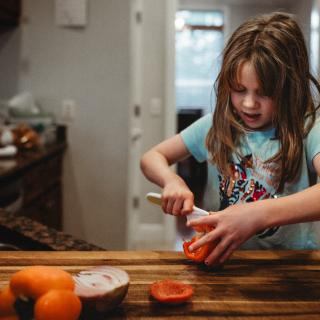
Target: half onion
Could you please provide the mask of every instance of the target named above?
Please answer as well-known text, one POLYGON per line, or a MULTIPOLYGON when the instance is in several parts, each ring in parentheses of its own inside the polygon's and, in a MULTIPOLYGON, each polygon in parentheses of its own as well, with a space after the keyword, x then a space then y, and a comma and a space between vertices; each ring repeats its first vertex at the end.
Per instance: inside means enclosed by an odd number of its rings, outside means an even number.
POLYGON ((119 268, 108 266, 99 266, 86 271, 82 271, 73 276, 76 285, 75 290, 76 295, 80 298, 84 307, 100 312, 105 312, 114 308, 120 304, 126 295, 129 287, 129 277, 126 271, 119 268))

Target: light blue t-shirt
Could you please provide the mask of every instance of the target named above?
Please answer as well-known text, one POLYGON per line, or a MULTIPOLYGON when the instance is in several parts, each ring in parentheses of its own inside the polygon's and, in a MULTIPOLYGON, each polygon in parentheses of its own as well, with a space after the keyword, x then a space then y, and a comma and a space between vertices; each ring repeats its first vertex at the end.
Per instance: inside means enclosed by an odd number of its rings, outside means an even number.
MULTIPOLYGON (((232 204, 247 202, 285 196, 305 189, 310 186, 310 175, 316 175, 312 162, 313 158, 320 152, 320 121, 317 121, 304 141, 304 151, 300 175, 294 183, 286 183, 282 194, 276 193, 277 184, 274 164, 265 162, 279 150, 279 141, 274 138, 275 130, 248 132, 242 136, 240 148, 241 153, 248 160, 244 163, 234 154, 232 158, 232 164, 236 177, 233 184, 230 179, 224 179, 215 166, 210 161, 210 155, 205 145, 206 136, 212 124, 212 114, 208 114, 195 122, 181 132, 182 139, 190 153, 200 162, 207 161, 208 165, 208 179, 204 202, 205 209, 213 211, 221 210, 232 204)), ((320 243, 317 230, 320 226, 319 222, 308 222, 272 228, 262 231, 254 236, 242 245, 241 249, 314 249, 320 247, 320 243)))

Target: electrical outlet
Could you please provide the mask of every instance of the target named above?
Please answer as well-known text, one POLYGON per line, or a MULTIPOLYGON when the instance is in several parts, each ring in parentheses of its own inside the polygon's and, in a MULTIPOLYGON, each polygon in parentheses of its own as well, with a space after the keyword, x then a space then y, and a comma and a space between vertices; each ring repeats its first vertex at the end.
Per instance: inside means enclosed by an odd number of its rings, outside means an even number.
POLYGON ((64 99, 62 102, 62 120, 67 121, 72 121, 75 119, 76 109, 76 104, 75 100, 71 99, 64 99))

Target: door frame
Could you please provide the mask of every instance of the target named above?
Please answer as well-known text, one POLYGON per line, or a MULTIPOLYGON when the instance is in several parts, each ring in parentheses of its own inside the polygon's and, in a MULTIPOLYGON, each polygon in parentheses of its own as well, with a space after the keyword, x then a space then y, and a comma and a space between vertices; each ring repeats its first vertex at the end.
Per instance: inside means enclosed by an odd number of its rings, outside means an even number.
MULTIPOLYGON (((165 215, 162 224, 146 223, 140 222, 139 203, 146 200, 141 198, 141 178, 139 170, 139 160, 142 150, 141 140, 142 128, 141 117, 135 115, 137 105, 141 109, 143 97, 142 83, 143 81, 142 62, 143 38, 143 26, 141 22, 137 21, 137 16, 141 15, 143 21, 143 5, 145 0, 130 0, 130 87, 129 116, 129 136, 128 176, 127 199, 127 222, 126 245, 127 249, 134 249, 140 238, 145 236, 149 239, 150 234, 154 239, 162 236, 164 240, 164 247, 174 249, 177 235, 176 222, 171 216, 165 215), (139 204, 136 208, 134 204, 135 200, 139 204)), ((163 117, 164 125, 163 138, 167 138, 176 134, 176 119, 175 82, 175 15, 177 10, 184 9, 204 10, 217 9, 223 10, 226 20, 228 12, 226 6, 212 5, 204 4, 201 0, 197 0, 196 4, 185 6, 179 5, 179 0, 165 0, 166 27, 165 34, 165 74, 164 79, 165 83, 164 94, 164 110, 163 117)))
MULTIPOLYGON (((177 10, 178 4, 178 0, 166 0, 166 45, 165 64, 166 68, 165 73, 165 84, 166 82, 165 91, 164 126, 164 133, 166 139, 176 134, 177 129, 176 118, 176 110, 175 87, 175 15, 177 10)), ((176 221, 166 214, 164 220, 164 225, 166 234, 166 238, 168 242, 168 246, 175 248, 176 236, 176 221)), ((176 170, 176 166, 174 166, 173 170, 176 170)))
POLYGON ((128 128, 129 126, 128 142, 129 149, 128 156, 128 161, 127 165, 128 169, 127 192, 126 207, 126 250, 134 249, 134 245, 136 242, 136 231, 139 225, 139 207, 134 203, 140 201, 140 178, 138 172, 140 155, 142 150, 140 137, 142 133, 142 129, 141 118, 138 112, 141 112, 142 94, 142 63, 141 59, 142 49, 142 25, 140 20, 143 10, 143 4, 142 0, 130 0, 130 82, 130 89, 129 104, 128 108, 129 112, 128 128))
MULTIPOLYGON (((175 220, 165 214, 162 225, 156 224, 141 223, 139 215, 139 205, 135 207, 134 202, 146 201, 140 198, 141 186, 139 173, 137 169, 139 166, 139 157, 142 151, 141 139, 142 131, 141 117, 135 115, 137 106, 141 110, 143 89, 142 88, 143 77, 142 68, 142 53, 143 47, 142 28, 142 24, 137 16, 143 17, 143 0, 130 0, 130 88, 129 111, 129 132, 128 143, 129 147, 128 166, 127 208, 127 216, 126 249, 135 249, 135 246, 139 241, 142 235, 148 238, 153 237, 162 237, 166 240, 163 244, 165 248, 174 248, 176 239, 176 227, 175 220)), ((174 24, 177 0, 165 0, 166 20, 165 42, 166 50, 165 57, 166 65, 165 74, 164 113, 164 138, 171 136, 176 133, 175 108, 175 88, 174 84, 175 78, 175 26, 174 24)))

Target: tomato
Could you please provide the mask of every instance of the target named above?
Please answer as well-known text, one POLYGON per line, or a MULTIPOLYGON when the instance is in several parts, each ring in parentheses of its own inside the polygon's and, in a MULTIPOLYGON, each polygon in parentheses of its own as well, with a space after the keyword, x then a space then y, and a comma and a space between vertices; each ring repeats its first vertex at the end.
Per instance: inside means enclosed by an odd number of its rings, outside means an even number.
POLYGON ((186 256, 188 258, 196 262, 203 262, 206 258, 211 252, 213 248, 213 244, 209 243, 204 244, 204 245, 197 249, 191 252, 189 249, 190 245, 196 241, 200 238, 199 236, 195 236, 189 241, 185 241, 183 244, 183 249, 186 256))
POLYGON ((168 280, 163 280, 154 282, 151 286, 150 290, 151 296, 155 298, 158 301, 164 303, 171 303, 176 304, 185 302, 193 296, 193 290, 192 286, 179 281, 167 279, 168 280))
POLYGON ((40 297, 36 302, 34 312, 35 320, 76 320, 79 318, 81 311, 81 303, 79 298, 73 291, 67 290, 53 290, 55 289, 49 291, 45 294, 40 297))
POLYGON ((14 315, 16 314, 14 307, 14 303, 16 299, 11 290, 9 286, 7 286, 3 288, 0 293, 0 320, 3 316, 7 316, 14 315))
POLYGON ((22 295, 31 298, 36 299, 47 292, 52 289, 65 289, 73 291, 75 286, 74 281, 71 275, 67 272, 59 268, 50 266, 30 266, 32 267, 27 267, 15 273, 11 278, 10 283, 10 287, 14 295, 17 297, 22 295))

